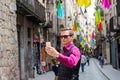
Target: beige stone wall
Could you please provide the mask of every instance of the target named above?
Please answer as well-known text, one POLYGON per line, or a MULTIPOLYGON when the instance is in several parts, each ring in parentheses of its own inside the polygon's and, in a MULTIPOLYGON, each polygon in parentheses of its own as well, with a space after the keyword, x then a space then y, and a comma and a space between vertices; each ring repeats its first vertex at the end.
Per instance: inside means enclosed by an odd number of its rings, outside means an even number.
POLYGON ((16 6, 16 0, 0 0, 0 80, 18 80, 18 72, 19 74, 18 69, 18 43, 17 36, 16 21, 16 12, 15 14, 16 6))

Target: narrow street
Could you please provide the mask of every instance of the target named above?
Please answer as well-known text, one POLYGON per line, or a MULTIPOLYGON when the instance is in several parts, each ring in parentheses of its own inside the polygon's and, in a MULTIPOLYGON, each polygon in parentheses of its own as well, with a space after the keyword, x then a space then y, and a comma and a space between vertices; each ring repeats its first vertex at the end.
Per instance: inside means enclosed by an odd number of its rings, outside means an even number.
POLYGON ((90 65, 88 67, 87 63, 85 67, 85 72, 81 72, 81 69, 80 71, 79 75, 80 73, 80 77, 79 80, 108 80, 99 69, 94 60, 92 58, 90 61, 90 65))
MULTIPOLYGON (((85 67, 85 72, 81 72, 81 68, 80 70, 79 73, 80 77, 79 75, 79 80, 108 80, 106 76, 101 72, 95 61, 96 60, 91 58, 90 60, 90 64, 88 67, 87 63, 85 67)), ((48 72, 44 74, 40 75, 35 75, 37 76, 33 79, 28 79, 31 80, 54 80, 54 74, 51 70, 50 72, 48 72)))
MULTIPOLYGON (((86 57, 87 60, 80 60, 84 67, 84 63, 89 60, 90 56, 91 57, 90 61, 90 65, 86 64, 84 72, 81 71, 81 66, 79 70, 78 69, 80 62, 77 66, 75 71, 79 71, 79 80, 120 80, 120 0, 0 0, 0 80, 54 80, 55 75, 53 71, 52 71, 53 65, 58 65, 58 62, 62 63, 63 65, 71 68, 75 66, 81 55, 82 56, 86 57), (72 51, 70 50, 75 47, 72 51), (49 45, 45 44, 48 43, 49 45), (100 65, 99 63, 100 60, 100 65)), ((61 75, 68 74, 64 77, 73 76, 68 73, 73 72, 68 69, 61 66, 61 70, 59 71, 61 75)), ((54 70, 54 71, 58 72, 58 68, 54 70)), ((62 78, 62 76, 59 77, 62 78)))

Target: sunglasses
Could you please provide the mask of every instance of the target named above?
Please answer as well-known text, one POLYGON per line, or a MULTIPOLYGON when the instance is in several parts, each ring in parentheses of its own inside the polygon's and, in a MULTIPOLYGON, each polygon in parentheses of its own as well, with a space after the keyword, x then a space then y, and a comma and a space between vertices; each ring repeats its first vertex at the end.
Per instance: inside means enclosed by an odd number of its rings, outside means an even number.
POLYGON ((59 37, 62 39, 64 38, 65 39, 69 38, 67 37, 72 35, 63 35, 59 37))

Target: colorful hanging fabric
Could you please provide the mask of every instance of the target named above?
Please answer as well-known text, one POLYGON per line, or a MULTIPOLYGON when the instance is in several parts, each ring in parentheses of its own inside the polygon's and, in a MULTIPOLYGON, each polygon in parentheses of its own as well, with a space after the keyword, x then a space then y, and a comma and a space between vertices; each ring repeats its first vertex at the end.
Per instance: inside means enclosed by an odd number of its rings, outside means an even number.
POLYGON ((91 4, 91 0, 87 0, 83 1, 85 2, 85 8, 88 8, 91 4))
POLYGON ((59 19, 63 19, 64 17, 64 11, 62 7, 62 5, 59 1, 58 3, 57 8, 57 16, 59 19))
POLYGON ((72 31, 73 30, 75 33, 77 31, 77 27, 73 25, 72 31))
POLYGON ((98 13, 96 9, 95 17, 95 21, 96 25, 99 24, 98 15, 98 13))
POLYGON ((88 48, 88 45, 85 41, 84 46, 86 48, 88 48))
POLYGON ((88 8, 91 4, 91 0, 77 0, 77 5, 80 7, 85 6, 85 8, 88 8))
POLYGON ((83 41, 80 43, 82 48, 84 48, 84 42, 83 41))
POLYGON ((94 46, 94 40, 92 40, 91 45, 94 46))
POLYGON ((83 40, 81 36, 79 40, 81 43, 83 40))
POLYGON ((74 23, 72 30, 73 28, 73 31, 77 32, 77 23, 75 18, 74 23))
POLYGON ((101 16, 99 8, 97 11, 98 15, 98 23, 102 22, 101 21, 101 16))
POLYGON ((88 52, 89 54, 91 52, 89 47, 88 52))
POLYGON ((102 22, 100 22, 98 26, 98 30, 102 31, 103 29, 102 22))
POLYGON ((101 22, 101 18, 100 11, 98 8, 96 11, 96 17, 95 15, 96 19, 96 23, 97 25, 101 22))
POLYGON ((82 7, 84 4, 84 0, 77 0, 77 3, 79 7, 82 7))
POLYGON ((110 0, 102 0, 102 4, 103 8, 108 9, 110 9, 111 5, 111 4, 110 0))
POLYGON ((100 10, 98 8, 96 11, 96 25, 98 26, 98 30, 101 30, 99 31, 103 30, 102 23, 101 15, 100 14, 100 10))
POLYGON ((78 25, 77 30, 80 34, 81 28, 80 30, 80 26, 79 27, 78 25))
POLYGON ((94 32, 92 32, 92 39, 96 38, 94 36, 94 32))
POLYGON ((88 38, 84 37, 83 40, 86 41, 87 39, 88 38))

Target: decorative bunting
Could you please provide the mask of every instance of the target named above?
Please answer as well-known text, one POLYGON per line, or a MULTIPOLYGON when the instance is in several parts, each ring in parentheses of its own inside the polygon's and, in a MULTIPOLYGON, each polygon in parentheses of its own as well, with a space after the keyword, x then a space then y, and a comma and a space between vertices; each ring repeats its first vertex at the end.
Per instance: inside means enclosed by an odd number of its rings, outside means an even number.
POLYGON ((94 46, 94 41, 93 39, 91 45, 94 46))
POLYGON ((103 8, 108 9, 110 9, 111 5, 111 4, 110 0, 102 0, 102 4, 103 8))
POLYGON ((77 0, 77 3, 79 7, 82 7, 84 4, 84 0, 77 0))
POLYGON ((100 12, 100 10, 98 8, 96 11, 96 24, 98 27, 98 28, 100 31, 103 30, 101 17, 100 12))
POLYGON ((80 38, 80 42, 84 41, 83 40, 81 36, 80 38))
POLYGON ((85 7, 86 8, 88 8, 91 4, 91 0, 86 0, 84 1, 85 7))
POLYGON ((95 18, 95 22, 97 26, 99 24, 98 15, 98 11, 96 9, 95 18))
POLYGON ((59 1, 58 3, 57 8, 57 15, 59 19, 63 19, 64 17, 64 11, 62 7, 62 5, 59 1))
POLYGON ((92 39, 96 38, 94 36, 94 32, 92 32, 92 39))
POLYGON ((74 23, 72 30, 75 32, 78 32, 76 31, 80 32, 81 30, 79 25, 76 20, 75 18, 74 23))
POLYGON ((87 39, 88 38, 84 37, 83 40, 86 41, 87 39))
POLYGON ((79 34, 81 30, 79 26, 78 25, 77 30, 79 32, 79 34))
POLYGON ((77 32, 75 31, 77 31, 77 24, 76 19, 74 20, 73 31, 77 32))
POLYGON ((103 29, 102 22, 100 22, 98 26, 98 28, 101 32, 103 29))
POLYGON ((88 8, 91 4, 91 0, 77 0, 77 3, 79 7, 85 6, 85 8, 88 8))

